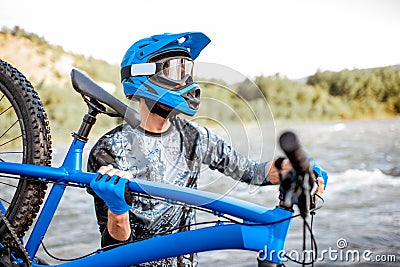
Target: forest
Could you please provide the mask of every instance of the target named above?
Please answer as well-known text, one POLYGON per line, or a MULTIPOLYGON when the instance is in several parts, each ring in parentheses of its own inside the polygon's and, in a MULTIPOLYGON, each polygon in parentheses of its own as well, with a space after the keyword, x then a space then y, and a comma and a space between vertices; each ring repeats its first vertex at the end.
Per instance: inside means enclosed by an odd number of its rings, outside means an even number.
MULTIPOLYGON (((360 69, 344 70, 337 72, 319 70, 314 74, 301 80, 291 80, 283 75, 277 74, 269 76, 262 75, 247 79, 231 84, 223 80, 194 77, 202 87, 202 102, 199 115, 212 118, 204 123, 218 122, 223 123, 253 122, 255 117, 259 120, 273 118, 277 120, 292 122, 381 118, 396 116, 400 116, 400 69, 396 66, 388 66, 369 69, 360 69)), ((0 58, 12 64, 20 70, 28 70, 25 74, 38 92, 44 105, 49 118, 53 134, 60 135, 76 131, 86 110, 86 106, 79 95, 72 88, 68 75, 50 66, 54 66, 66 55, 72 59, 71 67, 84 71, 95 81, 112 87, 111 92, 125 102, 122 87, 119 81, 119 66, 108 63, 104 61, 64 51, 61 46, 49 44, 44 38, 16 27, 13 29, 3 29, 0 33, 0 58), (16 42, 20 39, 26 40, 22 44, 32 51, 30 56, 35 56, 43 61, 38 68, 46 68, 52 79, 39 78, 35 76, 37 69, 30 71, 29 60, 25 60, 26 66, 14 65, 16 53, 6 53, 5 47, 11 42, 16 42)), ((100 135, 122 121, 107 117, 100 118, 95 130, 95 135, 100 135)), ((11 47, 21 46, 20 42, 11 47)))
MULTIPOLYGON (((258 109, 265 109, 262 104, 266 102, 270 107, 273 117, 277 120, 284 120, 292 122, 299 121, 303 122, 308 121, 339 120, 359 119, 382 118, 400 115, 400 69, 396 66, 381 67, 383 68, 343 70, 339 72, 325 71, 319 71, 302 81, 294 81, 278 74, 271 76, 258 76, 252 80, 248 79, 239 83, 232 85, 230 96, 224 96, 225 92, 213 83, 205 86, 205 94, 231 103, 227 105, 233 107, 243 101, 253 109, 254 113, 259 114, 258 109)), ((223 111, 216 114, 222 119, 235 120, 236 115, 223 111), (227 114, 231 114, 231 118, 226 118, 227 114)), ((241 117, 244 121, 253 119, 246 116, 249 112, 244 112, 241 117)))

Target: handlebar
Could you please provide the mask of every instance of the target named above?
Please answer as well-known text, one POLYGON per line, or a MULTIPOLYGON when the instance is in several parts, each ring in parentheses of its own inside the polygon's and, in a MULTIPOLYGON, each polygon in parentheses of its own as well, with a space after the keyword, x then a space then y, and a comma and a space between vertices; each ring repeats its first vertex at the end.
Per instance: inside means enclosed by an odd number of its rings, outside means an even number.
POLYGON ((280 190, 280 207, 292 210, 294 203, 299 207, 300 213, 303 218, 306 217, 310 209, 314 204, 313 198, 310 196, 315 183, 315 177, 313 172, 310 167, 310 162, 307 158, 306 154, 301 145, 296 135, 293 132, 287 131, 282 133, 279 139, 279 143, 282 149, 291 163, 293 168, 281 181, 280 190))

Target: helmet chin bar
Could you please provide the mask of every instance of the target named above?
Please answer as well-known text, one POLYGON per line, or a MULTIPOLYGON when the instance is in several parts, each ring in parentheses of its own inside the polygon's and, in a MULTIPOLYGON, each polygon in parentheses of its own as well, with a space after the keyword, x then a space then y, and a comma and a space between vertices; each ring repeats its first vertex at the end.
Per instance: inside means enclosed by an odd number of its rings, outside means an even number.
POLYGON ((147 99, 145 99, 145 103, 150 112, 158 115, 164 118, 168 118, 176 115, 180 112, 175 109, 172 109, 171 107, 161 104, 153 100, 147 99))

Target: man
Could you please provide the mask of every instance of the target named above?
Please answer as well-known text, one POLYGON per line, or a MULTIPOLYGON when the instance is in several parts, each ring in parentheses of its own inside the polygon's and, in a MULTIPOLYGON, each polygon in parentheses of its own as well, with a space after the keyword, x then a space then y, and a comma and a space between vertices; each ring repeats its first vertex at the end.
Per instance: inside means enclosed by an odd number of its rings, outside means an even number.
MULTIPOLYGON (((128 180, 123 178, 135 178, 174 184, 180 186, 196 188, 201 166, 205 164, 239 181, 258 185, 279 184, 281 176, 286 174, 291 168, 289 160, 283 160, 279 170, 275 165, 275 161, 258 163, 239 154, 219 137, 206 128, 176 116, 181 113, 191 116, 195 114, 198 109, 200 101, 200 88, 192 79, 193 61, 211 40, 201 32, 188 32, 179 34, 162 34, 143 39, 133 44, 126 53, 121 64, 121 77, 126 97, 139 101, 139 110, 142 120, 140 126, 134 129, 129 126, 119 126, 103 136, 94 146, 89 156, 88 171, 99 172, 98 178, 92 181, 89 191, 94 197, 97 217, 102 238, 102 246, 134 241, 151 237, 159 233, 183 226, 188 230, 190 225, 194 220, 194 213, 189 207, 175 205, 141 196, 125 194, 125 184, 128 180), (128 206, 126 199, 133 203, 128 206)), ((193 255, 186 255, 149 263, 146 266, 193 266, 193 255)), ((319 193, 323 192, 323 180, 319 181, 319 193)))

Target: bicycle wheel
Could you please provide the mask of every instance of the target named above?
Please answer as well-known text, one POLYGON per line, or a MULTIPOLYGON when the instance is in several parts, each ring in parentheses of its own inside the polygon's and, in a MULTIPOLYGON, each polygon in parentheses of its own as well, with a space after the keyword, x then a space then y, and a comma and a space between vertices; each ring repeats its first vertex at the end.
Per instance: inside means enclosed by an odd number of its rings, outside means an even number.
MULTIPOLYGON (((31 84, 24 75, 5 61, 0 60, 0 161, 7 162, 15 162, 39 165, 51 165, 51 139, 47 116, 38 95, 35 91, 31 84)), ((34 181, 26 177, 4 174, 0 173, 0 199, 6 210, 6 215, 18 237, 22 237, 31 225, 39 210, 44 198, 47 187, 45 182, 34 181)), ((0 239, 7 240, 6 228, 3 222, 0 226, 0 239)))

